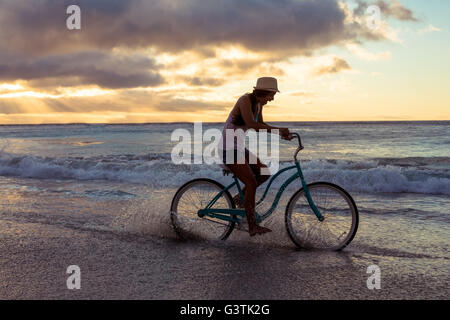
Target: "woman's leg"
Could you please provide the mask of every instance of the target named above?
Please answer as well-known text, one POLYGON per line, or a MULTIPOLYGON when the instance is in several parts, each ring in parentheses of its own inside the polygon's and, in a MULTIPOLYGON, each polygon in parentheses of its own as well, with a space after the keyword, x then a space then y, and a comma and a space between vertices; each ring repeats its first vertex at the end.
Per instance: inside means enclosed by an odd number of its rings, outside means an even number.
MULTIPOLYGON (((254 236, 256 234, 261 234, 272 231, 270 229, 259 226, 256 224, 255 211, 255 199, 256 189, 258 186, 258 181, 254 174, 252 169, 248 163, 244 164, 229 164, 228 167, 237 178, 243 182, 245 186, 243 189, 245 198, 244 201, 244 206, 246 213, 248 223, 249 227, 249 232, 250 236, 254 236)), ((268 178, 264 177, 264 182, 268 178)))
MULTIPOLYGON (((249 161, 249 151, 246 155, 246 159, 254 175, 255 175, 257 186, 258 187, 269 179, 271 175, 262 175, 262 170, 266 168, 265 172, 267 172, 267 166, 261 162, 259 158, 256 158, 257 162, 256 164, 250 164, 249 161)), ((243 189, 244 195, 245 193, 245 186, 243 189)), ((250 155, 252 155, 253 156, 254 155, 250 153, 250 155)))

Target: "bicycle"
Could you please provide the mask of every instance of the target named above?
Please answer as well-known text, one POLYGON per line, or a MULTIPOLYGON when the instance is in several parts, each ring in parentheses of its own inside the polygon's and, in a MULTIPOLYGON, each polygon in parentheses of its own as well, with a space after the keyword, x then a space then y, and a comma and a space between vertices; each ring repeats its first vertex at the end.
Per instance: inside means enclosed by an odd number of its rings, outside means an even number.
MULTIPOLYGON (((270 208, 263 214, 255 212, 257 224, 263 221, 274 212, 283 193, 287 186, 300 178, 302 187, 293 194, 288 203, 285 210, 285 224, 289 237, 297 247, 334 250, 342 250, 351 242, 356 234, 359 222, 359 216, 357 206, 349 193, 339 186, 328 182, 317 182, 306 184, 297 155, 304 148, 299 134, 292 133, 290 139, 297 137, 299 145, 294 155, 295 165, 280 170, 271 177, 262 197, 257 201, 256 206, 263 202, 270 187, 275 179, 283 173, 290 170, 297 169, 280 187, 270 208)), ((236 224, 241 225, 246 219, 245 209, 236 209, 229 191, 232 187, 236 186, 243 204, 244 196, 238 179, 233 175, 234 182, 226 187, 216 181, 204 178, 191 180, 179 188, 173 197, 170 214, 172 225, 177 235, 184 240, 193 237, 204 239, 215 239, 226 240, 234 229, 236 224)), ((230 174, 230 170, 224 170, 224 174, 230 174)))

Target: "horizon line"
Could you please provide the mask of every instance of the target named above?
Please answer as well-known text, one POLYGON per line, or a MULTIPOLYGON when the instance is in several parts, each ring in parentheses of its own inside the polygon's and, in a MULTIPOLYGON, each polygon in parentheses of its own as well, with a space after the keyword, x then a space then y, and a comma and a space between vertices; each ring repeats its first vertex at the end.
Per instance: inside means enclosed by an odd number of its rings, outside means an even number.
MULTIPOLYGON (((450 119, 446 120, 332 120, 298 121, 268 121, 274 123, 390 123, 403 123, 407 122, 411 123, 426 122, 450 122, 450 119)), ((169 122, 144 122, 114 123, 98 123, 80 122, 58 123, 28 123, 6 124, 0 124, 0 126, 15 126, 38 125, 134 125, 157 124, 167 124, 190 123, 195 123, 196 121, 173 121, 169 122)), ((225 122, 203 122, 201 123, 214 124, 219 124, 225 122)))

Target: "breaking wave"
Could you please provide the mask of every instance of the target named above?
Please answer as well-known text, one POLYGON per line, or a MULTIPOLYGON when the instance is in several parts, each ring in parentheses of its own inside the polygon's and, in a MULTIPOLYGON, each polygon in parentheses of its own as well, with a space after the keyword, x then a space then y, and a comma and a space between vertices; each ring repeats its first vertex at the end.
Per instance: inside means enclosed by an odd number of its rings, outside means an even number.
MULTIPOLYGON (((176 187, 191 179, 203 177, 224 181, 220 167, 216 165, 176 165, 172 163, 170 154, 124 155, 89 157, 72 157, 58 158, 11 154, 0 150, 0 175, 40 179, 103 180, 134 183, 158 187, 176 187)), ((362 161, 332 160, 306 160, 302 162, 302 168, 307 182, 320 181, 328 181, 338 184, 351 191, 371 193, 413 193, 450 195, 450 177, 449 170, 450 158, 431 158, 377 159, 362 161)), ((288 162, 282 162, 279 168, 284 168, 293 164, 288 162)), ((274 186, 279 186, 284 178, 276 180, 274 186)))

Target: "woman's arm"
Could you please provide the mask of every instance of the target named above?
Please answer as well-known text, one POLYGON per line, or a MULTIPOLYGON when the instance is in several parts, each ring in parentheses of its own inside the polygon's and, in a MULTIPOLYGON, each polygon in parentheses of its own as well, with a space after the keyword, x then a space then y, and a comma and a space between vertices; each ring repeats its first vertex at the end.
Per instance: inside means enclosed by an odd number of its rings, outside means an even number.
POLYGON ((239 110, 247 128, 257 130, 255 131, 263 130, 267 130, 269 133, 272 130, 280 129, 281 128, 274 127, 266 124, 261 121, 260 122, 261 116, 261 111, 257 122, 254 121, 252 110, 252 107, 250 99, 244 98, 238 102, 238 104, 239 110))
POLYGON ((276 133, 272 130, 278 130, 278 134, 284 139, 288 139, 290 133, 288 128, 284 128, 272 126, 267 124, 263 122, 262 113, 262 109, 260 112, 258 117, 257 122, 255 122, 253 116, 251 103, 250 99, 241 99, 238 104, 242 117, 248 129, 253 129, 256 131, 262 130, 266 130, 270 133, 276 133))
POLYGON ((263 124, 272 128, 272 130, 278 129, 279 130, 284 128, 275 127, 268 124, 263 121, 263 117, 262 112, 260 112, 258 118, 258 122, 263 124))

